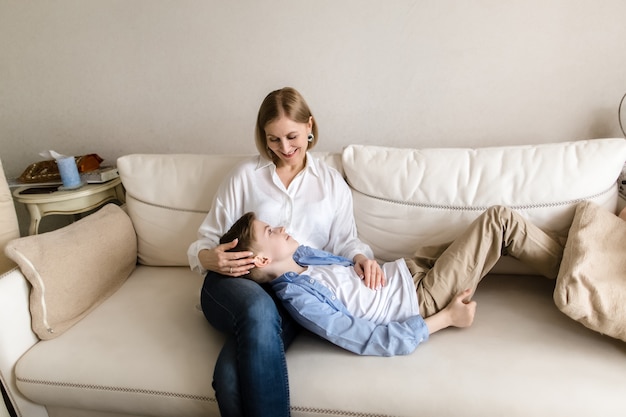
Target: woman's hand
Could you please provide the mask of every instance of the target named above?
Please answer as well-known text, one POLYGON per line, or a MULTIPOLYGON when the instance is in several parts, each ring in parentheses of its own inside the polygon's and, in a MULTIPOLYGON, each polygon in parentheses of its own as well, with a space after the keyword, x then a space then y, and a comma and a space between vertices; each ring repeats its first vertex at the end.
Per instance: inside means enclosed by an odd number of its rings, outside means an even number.
POLYGON ((212 249, 203 249, 198 254, 198 258, 203 268, 228 276, 237 277, 248 274, 250 269, 254 268, 254 262, 253 253, 248 251, 238 252, 226 252, 236 246, 238 241, 236 238, 232 242, 219 245, 212 249))
POLYGON ((386 278, 379 264, 374 260, 368 258, 364 255, 360 254, 355 256, 353 260, 355 264, 354 268, 356 272, 363 280, 365 285, 370 289, 377 290, 386 284, 386 278))

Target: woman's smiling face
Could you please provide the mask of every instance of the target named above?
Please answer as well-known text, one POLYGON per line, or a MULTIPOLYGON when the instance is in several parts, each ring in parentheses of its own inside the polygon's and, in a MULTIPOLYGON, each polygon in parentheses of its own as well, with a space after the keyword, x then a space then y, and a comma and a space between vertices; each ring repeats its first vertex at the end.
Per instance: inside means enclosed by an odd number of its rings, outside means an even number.
POLYGON ((265 126, 265 130, 267 146, 278 158, 277 166, 303 166, 308 146, 308 136, 312 128, 312 119, 307 123, 299 123, 294 121, 283 115, 277 119, 270 122, 265 126))

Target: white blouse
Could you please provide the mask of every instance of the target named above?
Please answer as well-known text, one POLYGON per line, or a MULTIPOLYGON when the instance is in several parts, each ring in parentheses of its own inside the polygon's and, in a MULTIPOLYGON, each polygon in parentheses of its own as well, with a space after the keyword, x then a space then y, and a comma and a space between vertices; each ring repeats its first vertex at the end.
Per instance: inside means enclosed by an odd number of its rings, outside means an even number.
POLYGON ((207 273, 198 260, 198 253, 203 249, 210 249, 219 245, 219 239, 242 215, 249 211, 254 211, 258 219, 272 226, 283 226, 301 244, 321 249, 352 259, 358 254, 363 254, 369 258, 374 258, 370 247, 358 239, 353 213, 352 195, 348 186, 338 171, 307 153, 307 163, 305 169, 298 174, 287 189, 277 176, 275 163, 259 156, 253 157, 237 166, 223 181, 217 191, 212 207, 198 231, 198 240, 191 244, 188 250, 189 267, 201 274, 207 273))

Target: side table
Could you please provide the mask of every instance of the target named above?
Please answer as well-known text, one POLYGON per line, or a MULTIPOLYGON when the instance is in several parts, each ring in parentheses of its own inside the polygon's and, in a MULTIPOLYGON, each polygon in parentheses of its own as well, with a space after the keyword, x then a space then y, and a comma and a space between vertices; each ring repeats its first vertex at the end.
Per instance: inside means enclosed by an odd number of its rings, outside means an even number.
POLYGON ((43 217, 54 214, 65 215, 84 213, 103 205, 108 202, 116 201, 124 205, 125 199, 123 186, 119 177, 104 183, 91 183, 74 190, 53 190, 39 194, 36 186, 24 186, 16 189, 13 194, 16 201, 25 205, 30 215, 29 235, 37 234, 40 222, 43 217), (29 190, 35 192, 30 194, 29 190))

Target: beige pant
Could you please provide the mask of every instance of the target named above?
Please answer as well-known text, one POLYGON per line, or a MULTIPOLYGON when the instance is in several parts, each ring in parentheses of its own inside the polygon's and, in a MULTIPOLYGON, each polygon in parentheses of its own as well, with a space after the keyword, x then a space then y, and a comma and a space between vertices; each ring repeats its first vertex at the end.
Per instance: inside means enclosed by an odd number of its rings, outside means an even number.
POLYGON ((459 293, 468 288, 474 292, 480 281, 492 268, 502 255, 509 255, 534 268, 537 272, 550 278, 556 278, 563 253, 563 247, 558 238, 550 235, 528 221, 519 214, 506 207, 495 206, 488 209, 475 220, 462 235, 449 245, 419 249, 412 258, 406 258, 407 265, 414 279, 419 300, 420 313, 425 317, 431 316, 444 308, 459 293))

